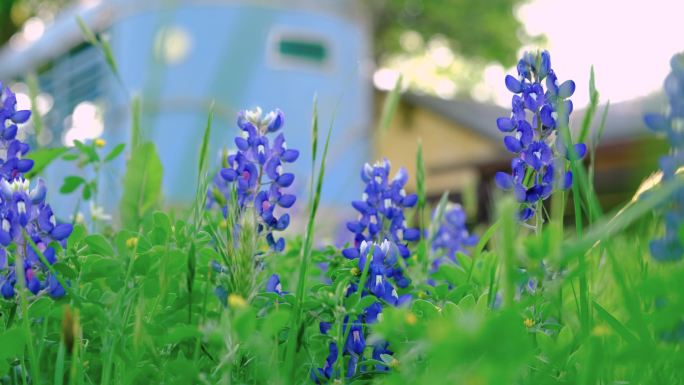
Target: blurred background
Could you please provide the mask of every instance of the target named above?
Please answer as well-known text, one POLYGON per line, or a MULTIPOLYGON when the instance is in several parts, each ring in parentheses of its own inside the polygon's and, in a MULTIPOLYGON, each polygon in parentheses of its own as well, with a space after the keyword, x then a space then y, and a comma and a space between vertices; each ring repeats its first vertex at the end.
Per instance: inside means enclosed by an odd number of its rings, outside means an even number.
MULTIPOLYGON (((299 178, 294 188, 305 192, 308 185, 311 117, 316 96, 322 130, 335 120, 328 172, 322 199, 328 210, 344 209, 361 194, 360 170, 364 162, 388 157, 395 169, 403 165, 413 177, 418 139, 423 143, 429 199, 436 200, 446 190, 454 201, 463 203, 473 221, 487 220, 494 172, 508 169, 511 155, 505 151, 495 118, 510 115, 510 94, 504 86, 504 74, 513 73, 517 59, 525 49, 548 49, 559 80, 576 80, 572 129, 580 127, 589 101, 589 73, 593 64, 600 101, 592 127, 598 128, 606 101, 611 101, 595 160, 595 187, 607 209, 628 200, 642 179, 657 168, 657 159, 666 146, 647 131, 640 116, 646 111, 660 112, 664 105, 660 89, 673 54, 684 49, 680 19, 684 11, 684 2, 662 0, 617 2, 606 0, 391 0, 354 1, 350 0, 1 0, 0 9, 0 79, 13 86, 21 108, 30 108, 32 98, 43 119, 39 134, 29 125, 23 134, 36 147, 72 146, 74 140, 106 139, 107 147, 130 140, 131 100, 135 94, 142 99, 142 122, 148 136, 156 143, 164 169, 164 193, 166 204, 181 206, 194 199, 197 155, 210 103, 217 103, 210 148, 218 166, 222 149, 233 145, 236 112, 245 108, 283 109, 286 117, 285 132, 289 147, 301 149, 301 158, 293 167, 299 178), (86 42, 76 20, 77 15, 111 47, 117 70, 114 75, 101 51, 86 42), (402 74, 401 97, 388 130, 378 132, 382 105, 402 74), (31 84, 37 90, 34 98, 28 97, 31 84)), ((122 157, 107 171, 102 183, 101 205, 115 216, 125 161, 122 157)), ((58 161, 47 170, 51 191, 59 190, 63 177, 80 172, 69 163, 58 161)), ((51 195, 59 215, 68 216, 77 204, 72 197, 51 195)), ((416 189, 412 179, 407 188, 416 189)))

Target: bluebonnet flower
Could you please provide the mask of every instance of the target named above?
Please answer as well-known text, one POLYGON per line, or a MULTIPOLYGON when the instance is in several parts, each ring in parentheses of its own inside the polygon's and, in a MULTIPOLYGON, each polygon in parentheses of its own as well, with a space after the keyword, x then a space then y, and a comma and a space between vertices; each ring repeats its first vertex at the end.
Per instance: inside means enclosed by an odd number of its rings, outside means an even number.
MULTIPOLYGON (((380 244, 363 241, 359 247, 359 254, 357 268, 362 272, 368 262, 369 269, 366 282, 361 293, 361 297, 372 296, 377 300, 366 308, 363 313, 350 324, 346 316, 343 325, 343 329, 347 334, 343 354, 349 357, 347 369, 347 377, 351 377, 363 369, 358 364, 365 359, 363 354, 366 349, 366 326, 378 321, 384 306, 399 306, 412 299, 410 294, 399 295, 395 286, 388 278, 392 276, 396 262, 396 249, 392 249, 391 242, 386 239, 380 244)), ((386 343, 380 342, 373 346, 373 354, 378 356, 382 354, 393 354, 388 349, 386 343)), ((330 322, 320 322, 319 327, 322 334, 327 334, 332 326, 330 322)), ((346 292, 346 297, 358 293, 359 288, 358 284, 351 284, 346 292)), ((316 373, 324 373, 325 367, 312 371, 312 379, 316 373)))
MULTIPOLYGON (((354 242, 356 250, 362 241, 381 243, 386 239, 395 244, 404 258, 409 257, 409 251, 405 243, 418 240, 420 236, 418 229, 408 227, 405 220, 404 209, 414 207, 417 202, 417 194, 407 194, 404 188, 408 180, 408 172, 402 167, 390 181, 390 162, 386 160, 376 163, 372 166, 366 163, 361 171, 361 179, 366 184, 362 199, 358 201, 353 201, 352 205, 359 213, 358 220, 347 222, 347 228, 355 235, 354 242)), ((358 253, 351 249, 346 249, 344 255, 348 258, 358 257, 358 253)))
POLYGON ((275 274, 272 274, 266 284, 266 292, 274 293, 280 295, 285 294, 289 293, 287 292, 282 290, 282 286, 279 275, 275 274))
POLYGON ((338 358, 338 348, 336 343, 332 342, 329 346, 329 355, 327 356, 325 364, 323 368, 318 368, 310 373, 311 379, 317 384, 321 384, 320 379, 329 379, 333 378, 333 367, 338 358))
MULTIPOLYGON (((377 322, 384 306, 400 306, 411 299, 410 294, 400 295, 397 288, 406 288, 410 282, 404 275, 398 258, 408 258, 410 254, 408 244, 421 238, 419 229, 408 227, 404 210, 415 206, 417 202, 417 194, 407 194, 404 188, 408 180, 408 173, 403 167, 390 179, 390 161, 384 160, 373 165, 365 164, 361 171, 361 178, 365 185, 364 192, 361 200, 353 201, 352 205, 359 213, 358 218, 347 223, 347 229, 354 234, 354 245, 342 251, 343 256, 348 259, 357 261, 356 270, 363 271, 368 260, 368 275, 364 286, 359 288, 360 282, 352 282, 346 292, 346 297, 361 291, 361 297, 372 296, 376 299, 352 324, 346 316, 342 328, 348 335, 344 348, 343 355, 349 357, 346 374, 349 378, 365 369, 358 364, 364 360, 363 353, 366 349, 366 325, 377 322)), ((392 354, 387 345, 374 345, 373 355, 392 354)), ((311 375, 315 382, 320 383, 316 373, 325 375, 325 367, 313 370, 311 375)), ((327 334, 332 325, 328 322, 320 322, 320 333, 327 334)), ((333 377, 323 376, 329 379, 333 377)))
MULTIPOLYGON (((389 348, 389 343, 385 342, 386 341, 382 341, 375 344, 373 348, 372 357, 374 360, 382 362, 384 361, 382 355, 392 355, 393 353, 389 348)), ((387 371, 390 369, 386 365, 376 364, 375 368, 377 372, 378 371, 387 371)))
MULTIPOLYGON (((518 156, 511 161, 511 173, 498 172, 495 177, 496 185, 505 190, 512 190, 522 206, 519 216, 522 221, 527 221, 535 215, 535 203, 548 199, 556 187, 567 189, 572 185, 572 172, 560 169, 562 157, 568 157, 568 152, 557 129, 560 125, 567 125, 573 108, 572 102, 568 99, 574 93, 575 85, 573 81, 569 80, 559 84, 557 77, 551 66, 549 53, 543 50, 538 56, 527 51, 517 64, 518 78, 507 74, 504 85, 514 94, 512 98, 512 111, 510 117, 501 117, 497 119, 497 128, 508 135, 503 138, 506 149, 518 156)), ((574 150, 580 159, 586 154, 586 147, 583 143, 574 144, 574 150)))
POLYGON ((25 285, 34 296, 44 292, 55 298, 63 297, 65 290, 31 246, 25 237, 31 238, 49 265, 56 263, 56 249, 50 244, 54 242, 66 247, 66 240, 72 231, 72 225, 58 223, 50 206, 45 201, 47 190, 44 182, 39 179, 32 189, 28 180, 23 177, 23 173, 30 171, 33 166, 33 161, 22 157, 29 151, 29 146, 16 138, 18 124, 26 122, 30 116, 30 110, 16 110, 16 97, 9 88, 3 88, 0 82, 0 121, 0 148, 5 156, 0 159, 0 293, 6 300, 15 296, 15 287, 18 278, 16 260, 10 262, 8 250, 22 257, 25 285))
POLYGON ((407 227, 404 210, 415 206, 417 202, 417 194, 407 194, 404 188, 408 180, 408 174, 405 168, 400 168, 394 177, 390 180, 390 163, 386 159, 373 165, 366 163, 361 171, 361 178, 366 185, 361 200, 353 201, 352 205, 359 213, 358 219, 347 223, 347 227, 354 235, 354 246, 343 250, 343 255, 349 259, 360 258, 360 245, 364 242, 373 242, 380 245, 387 239, 392 250, 391 256, 384 262, 388 264, 386 271, 388 277, 394 280, 399 287, 404 288, 408 285, 409 281, 404 275, 396 259, 397 254, 405 259, 411 255, 407 243, 419 240, 420 234, 419 229, 407 227))
POLYGON ((296 161, 300 153, 296 150, 287 148, 284 135, 280 133, 271 141, 268 136, 280 130, 284 124, 284 116, 281 110, 274 110, 264 115, 259 107, 254 110, 239 112, 237 123, 242 133, 235 138, 237 152, 227 157, 225 167, 215 175, 213 188, 208 192, 207 206, 211 209, 215 204, 223 210, 224 216, 228 216, 228 205, 230 204, 232 190, 236 193, 236 202, 240 215, 244 215, 248 210, 253 210, 257 219, 257 231, 264 236, 270 248, 275 251, 283 251, 285 244, 284 238, 275 238, 274 231, 284 231, 289 225, 290 215, 285 210, 293 206, 296 196, 283 191, 294 183, 294 174, 284 171, 284 165, 296 161))
MULTIPOLYGON (((678 169, 684 165, 684 52, 674 56, 670 61, 671 71, 665 79, 664 87, 669 103, 669 108, 665 114, 646 114, 644 118, 646 125, 655 132, 665 135, 669 141, 671 146, 669 155, 663 156, 660 161, 664 181, 672 180, 676 176, 678 169)), ((665 234, 662 238, 651 241, 650 248, 652 256, 659 261, 681 260, 684 255, 684 246, 679 236, 679 231, 684 223, 684 189, 678 189, 674 194, 669 210, 665 215, 665 234)))
MULTIPOLYGON (((445 209, 438 228, 432 236, 432 248, 434 256, 432 266, 434 271, 443 263, 447 261, 458 263, 456 257, 456 253, 466 253, 467 247, 471 247, 476 245, 478 241, 478 237, 469 233, 466 224, 466 214, 461 205, 457 204, 449 204, 445 209)), ((435 215, 438 213, 433 214, 433 220, 436 220, 435 215)))

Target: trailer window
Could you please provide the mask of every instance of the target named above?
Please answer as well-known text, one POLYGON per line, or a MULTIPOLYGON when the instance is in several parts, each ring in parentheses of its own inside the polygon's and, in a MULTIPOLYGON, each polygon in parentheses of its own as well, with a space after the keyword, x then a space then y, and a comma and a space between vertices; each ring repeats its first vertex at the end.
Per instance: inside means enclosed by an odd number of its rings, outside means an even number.
POLYGON ((292 31, 288 31, 280 29, 271 34, 271 41, 269 45, 270 55, 273 60, 275 65, 281 67, 303 67, 323 68, 328 66, 330 61, 330 46, 327 39, 310 32, 292 31))

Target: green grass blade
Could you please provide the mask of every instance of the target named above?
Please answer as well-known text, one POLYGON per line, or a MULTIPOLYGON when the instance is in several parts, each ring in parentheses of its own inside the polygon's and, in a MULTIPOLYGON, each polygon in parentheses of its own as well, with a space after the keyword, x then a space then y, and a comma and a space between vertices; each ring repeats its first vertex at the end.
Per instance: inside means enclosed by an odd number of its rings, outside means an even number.
POLYGON ((603 240, 607 239, 622 231, 642 217, 650 213, 660 205, 669 200, 674 192, 684 187, 684 180, 681 176, 662 184, 659 188, 652 190, 649 194, 643 195, 638 200, 630 202, 621 209, 613 216, 607 217, 594 224, 585 232, 583 237, 569 241, 561 248, 561 259, 562 263, 567 263, 571 258, 575 257, 580 253, 584 253, 591 248, 603 240))
POLYGON ((628 328, 621 323, 621 322, 608 312, 608 311, 595 301, 591 302, 597 314, 601 319, 607 323, 626 341, 630 343, 638 343, 638 339, 630 332, 628 328))
POLYGON ((92 45, 96 46, 97 44, 97 39, 95 33, 86 25, 84 21, 80 16, 76 16, 76 21, 86 42, 90 43, 92 45))
POLYGON ((200 152, 198 163, 198 175, 203 175, 201 174, 207 170, 208 164, 207 160, 208 146, 211 130, 214 114, 215 107, 215 103, 216 102, 212 101, 209 108, 209 112, 203 136, 200 152))
MULTIPOLYGON (((419 140, 416 156, 416 185, 418 200, 417 205, 418 223, 421 234, 425 228, 425 208, 427 199, 426 199, 425 176, 425 168, 423 155, 422 142, 419 140)), ((427 275, 430 267, 430 263, 428 254, 427 243, 425 237, 421 236, 418 246, 417 252, 418 256, 418 261, 423 265, 423 274, 427 275)))
MULTIPOLYGON (((469 267, 468 272, 467 279, 466 283, 470 283, 475 263, 480 257, 485 247, 493 237, 496 233, 501 225, 501 219, 499 219, 488 228, 480 238, 477 244, 473 249, 472 256, 472 261, 469 267)), ((492 295, 491 291, 489 294, 492 295)))
POLYGON ((54 385, 62 385, 64 377, 64 365, 66 349, 65 350, 64 342, 60 340, 56 360, 55 366, 54 385))
POLYGON ((100 47, 107 63, 112 73, 120 80, 119 70, 118 72, 118 66, 114 57, 112 49, 110 44, 107 39, 101 37, 99 40, 100 42, 100 47))
POLYGON ((401 95, 403 75, 399 75, 393 89, 386 97, 384 101, 380 120, 379 125, 379 132, 384 133, 388 130, 396 111, 401 95))
POLYGON ((503 303, 505 307, 509 307, 514 306, 515 290, 515 277, 517 267, 515 250, 517 223, 516 218, 517 206, 510 198, 506 198, 498 208, 501 222, 501 237, 499 245, 499 249, 501 253, 500 272, 503 283, 503 303))
POLYGON ((131 136, 130 140, 131 144, 131 151, 134 151, 142 141, 141 114, 141 101, 139 96, 133 96, 131 103, 131 136))
POLYGON ((197 188, 193 211, 194 215, 194 222, 197 227, 199 227, 202 216, 202 212, 205 206, 209 181, 208 172, 208 152, 209 142, 214 114, 214 104, 212 101, 209 111, 201 145, 198 162, 197 188))
POLYGON ((26 78, 28 88, 28 92, 30 100, 32 113, 31 118, 35 131, 36 137, 40 137, 43 130, 44 125, 41 114, 38 109, 37 98, 40 92, 39 87, 39 83, 37 75, 33 72, 30 72, 26 78))
POLYGON ((118 67, 110 44, 106 37, 97 34, 89 28, 80 16, 76 16, 76 20, 83 36, 86 41, 87 42, 97 48, 102 54, 109 69, 122 86, 125 86, 119 74, 118 67))
POLYGON ((595 114, 596 109, 599 101, 599 94, 595 86, 595 81, 594 68, 592 65, 590 72, 589 91, 590 101, 583 119, 580 133, 578 137, 578 142, 585 142, 588 138, 591 123, 595 114))
MULTIPOLYGON (((589 147, 589 166, 588 177, 591 191, 595 191, 594 188, 595 164, 596 159, 595 155, 599 144, 601 140, 605 129, 605 125, 610 105, 610 101, 608 101, 605 106, 602 114, 600 124, 598 130, 594 133, 594 137, 590 140, 589 147)), ((591 206, 590 209, 589 217, 594 218, 599 213, 594 213, 591 206)))
MULTIPOLYGON (((319 125, 318 118, 318 108, 317 97, 318 96, 314 95, 313 106, 311 129, 312 140, 311 147, 312 152, 311 175, 309 190, 309 196, 313 198, 314 181, 315 171, 317 158, 318 138, 319 125)), ((313 202, 309 202, 310 204, 313 202)))
POLYGON ((298 281, 296 292, 296 301, 290 331, 296 333, 288 339, 287 355, 288 377, 294 384, 296 353, 298 349, 300 331, 303 327, 302 322, 302 307, 306 281, 306 277, 310 261, 314 235, 315 219, 320 200, 323 182, 325 174, 326 162, 334 120, 336 120, 333 115, 328 131, 321 159, 318 175, 316 182, 316 187, 310 209, 306 230, 306 234, 300 254, 299 272, 298 281))
POLYGON ((137 231, 140 223, 144 217, 158 207, 161 200, 162 182, 163 169, 154 144, 149 142, 140 145, 132 151, 131 157, 128 163, 123 183, 123 192, 120 204, 120 211, 122 226, 132 231, 137 231))

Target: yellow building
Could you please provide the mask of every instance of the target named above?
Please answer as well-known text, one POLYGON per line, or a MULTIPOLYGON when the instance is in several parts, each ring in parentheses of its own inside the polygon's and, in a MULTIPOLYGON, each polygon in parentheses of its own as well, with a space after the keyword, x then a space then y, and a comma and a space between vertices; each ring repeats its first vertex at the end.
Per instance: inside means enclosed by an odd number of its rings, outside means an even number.
MULTIPOLYGON (((462 201, 464 197, 475 197, 471 211, 476 210, 481 219, 486 219, 494 174, 498 171, 510 171, 510 161, 514 156, 504 148, 502 141, 504 136, 496 127, 496 118, 510 115, 510 110, 491 104, 467 100, 447 100, 427 95, 420 95, 408 92, 402 95, 391 123, 385 132, 374 131, 374 159, 388 158, 394 167, 407 167, 411 177, 406 189, 415 191, 416 154, 418 142, 422 142, 426 175, 427 198, 435 200, 445 191, 450 191, 452 200, 462 201)), ((595 187, 605 208, 613 207, 628 200, 642 179, 657 168, 657 159, 665 150, 664 144, 645 128, 642 118, 644 111, 658 111, 663 99, 658 95, 612 105, 607 116, 606 123, 595 157, 595 187)), ((599 106, 590 131, 589 146, 596 142, 595 134, 598 130, 603 106, 599 106)), ((375 116, 380 118, 386 93, 376 90, 375 116)), ((579 131, 585 112, 580 110, 574 113, 570 124, 574 131, 579 131)), ((588 156, 585 161, 589 164, 588 156)))

